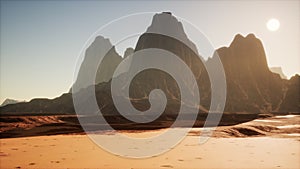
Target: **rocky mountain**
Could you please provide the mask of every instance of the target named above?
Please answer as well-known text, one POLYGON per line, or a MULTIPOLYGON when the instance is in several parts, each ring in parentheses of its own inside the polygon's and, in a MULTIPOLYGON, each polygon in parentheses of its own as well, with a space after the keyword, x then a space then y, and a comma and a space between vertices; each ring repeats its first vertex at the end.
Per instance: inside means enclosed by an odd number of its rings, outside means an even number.
POLYGON ((263 46, 260 40, 256 38, 252 33, 244 37, 238 34, 230 45, 229 47, 224 47, 217 50, 218 53, 223 65, 226 76, 227 86, 227 101, 225 110, 231 112, 240 111, 263 112, 273 111, 277 110, 279 105, 283 98, 285 85, 284 84, 284 80, 281 79, 279 75, 271 72, 268 67, 263 46))
POLYGON ((283 97, 283 98, 278 109, 282 112, 284 111, 293 112, 300 112, 300 77, 299 75, 295 75, 288 81, 287 82, 287 86, 286 84, 285 91, 283 97))
POLYGON ((282 79, 287 79, 287 77, 283 72, 281 67, 271 67, 270 70, 271 71, 274 73, 275 73, 279 74, 282 79))
POLYGON ((5 99, 4 101, 0 106, 1 107, 6 105, 19 103, 22 102, 26 102, 24 101, 20 101, 12 99, 5 99))
MULTIPOLYGON (((197 83, 193 84, 191 80, 181 73, 181 78, 185 83, 183 88, 189 90, 190 94, 194 96, 193 89, 197 86, 199 86, 201 95, 200 101, 205 107, 209 107, 210 102, 208 98, 210 97, 209 86, 210 85, 207 72, 194 44, 188 38, 184 31, 182 24, 173 16, 169 13, 164 13, 160 14, 156 14, 153 18, 152 23, 144 34, 140 36, 140 37, 135 48, 135 53, 147 49, 161 49, 169 52, 180 58, 188 67, 192 71, 197 83)), ((175 80, 167 73, 163 71, 155 69, 149 69, 142 72, 135 77, 131 84, 130 96, 135 99, 147 98, 151 90, 158 88, 164 91, 168 100, 179 103, 181 98, 179 87, 175 80)), ((161 57, 153 61, 167 66, 176 67, 178 72, 182 72, 184 68, 184 65, 179 65, 172 60, 165 57, 161 57)), ((133 57, 131 68, 139 65, 143 65, 144 60, 133 57)), ((185 104, 190 105, 187 101, 185 104)), ((151 57, 150 55, 145 57, 151 57)))
POLYGON ((127 48, 125 52, 124 53, 123 59, 124 58, 125 58, 130 55, 134 53, 134 49, 130 47, 131 48, 127 48))
POLYGON ((93 85, 97 84, 111 80, 113 74, 116 68, 122 60, 122 57, 119 55, 117 53, 114 46, 110 43, 109 39, 105 39, 105 38, 101 36, 97 36, 99 37, 96 37, 92 44, 86 49, 85 56, 80 68, 79 73, 78 73, 76 82, 74 84, 74 88, 78 90, 80 90, 80 88, 85 88, 93 84, 93 85), (103 56, 104 56, 102 61, 101 63, 95 62, 96 58, 102 57, 103 56), (93 71, 90 67, 97 67, 98 65, 98 67, 97 71, 93 71), (90 80, 92 76, 97 77, 91 81, 90 80), (94 72, 96 72, 96 75, 94 75, 94 72))
MULTIPOLYGON (((254 114, 272 112, 300 112, 299 107, 299 74, 288 80, 282 79, 279 75, 270 71, 267 64, 264 48, 260 40, 252 34, 246 36, 236 35, 229 47, 224 47, 217 49, 214 55, 205 62, 199 55, 195 44, 189 40, 184 31, 182 24, 170 13, 161 13, 154 16, 151 24, 145 33, 140 36, 135 49, 127 49, 124 55, 126 60, 132 54, 134 54, 129 62, 130 67, 124 67, 122 72, 118 74, 115 78, 121 82, 128 80, 129 74, 147 61, 139 58, 139 55, 134 55, 149 49, 161 49, 171 54, 175 55, 188 66, 196 80, 195 84, 188 77, 183 75, 179 77, 190 95, 194 95, 194 89, 198 85, 200 96, 200 101, 198 106, 199 112, 207 112, 211 102, 210 80, 205 66, 213 70, 218 68, 213 63, 218 54, 223 66, 226 77, 227 89, 227 95, 225 111, 229 113, 246 112, 254 114)), ((122 60, 108 40, 99 36, 95 40, 87 50, 86 55, 79 72, 77 82, 73 85, 84 86, 75 92, 78 97, 84 96, 91 89, 91 85, 95 85, 95 93, 101 112, 107 115, 119 115, 112 100, 111 93, 111 77, 116 68, 122 60), (96 81, 89 80, 94 76, 93 71, 88 69, 91 67, 95 67, 98 63, 93 62, 95 58, 104 56, 103 60, 96 72, 96 81)), ((141 72, 134 77, 130 84, 129 91, 129 100, 136 109, 144 111, 150 109, 149 94, 153 89, 160 89, 165 93, 168 103, 164 113, 169 114, 176 114, 180 108, 181 98, 179 87, 174 78, 167 73, 163 71, 155 69, 148 69, 141 72)), ((74 113, 73 100, 70 92, 52 100, 46 99, 35 99, 27 103, 21 103, 13 105, 8 105, 0 108, 1 115, 13 112, 14 114, 23 113, 74 113)), ((174 68, 178 73, 185 69, 172 59, 160 55, 155 61, 161 65, 166 65, 174 68)), ((91 101, 89 97, 82 100, 82 107, 89 106, 91 101)), ((185 106, 196 107, 188 101, 183 103, 185 106)), ((150 54, 146 57, 157 57, 150 54)), ((121 93, 118 97, 122 97, 121 93)))
POLYGON ((0 107, 0 114, 3 115, 33 115, 31 114, 38 115, 47 115, 68 114, 74 114, 75 111, 73 107, 72 97, 70 93, 65 93, 67 94, 64 94, 59 97, 52 99, 40 98, 32 99, 31 101, 27 102, 23 102, 14 104, 10 104, 2 107, 0 107))

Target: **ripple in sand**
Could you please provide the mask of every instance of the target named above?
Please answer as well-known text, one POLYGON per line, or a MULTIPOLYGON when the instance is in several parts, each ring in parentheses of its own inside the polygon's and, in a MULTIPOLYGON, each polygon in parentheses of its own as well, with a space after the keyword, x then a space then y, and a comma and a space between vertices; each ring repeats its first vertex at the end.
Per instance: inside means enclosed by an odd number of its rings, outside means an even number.
POLYGON ((260 122, 271 122, 280 123, 282 121, 275 120, 271 120, 261 119, 257 119, 253 121, 260 122))
POLYGON ((288 125, 278 126, 276 127, 280 129, 291 128, 295 128, 300 127, 300 125, 296 124, 297 125, 288 125))
POLYGON ((300 115, 285 115, 281 116, 275 116, 275 118, 291 118, 299 116, 300 115))
POLYGON ((8 156, 8 154, 3 152, 0 152, 0 156, 4 157, 2 156, 8 156))
POLYGON ((183 146, 196 146, 200 144, 198 144, 186 144, 183 146))
POLYGON ((52 163, 60 163, 60 161, 49 161, 52 163))
POLYGON ((168 164, 164 164, 166 165, 162 165, 159 167, 169 168, 173 168, 173 166, 168 164))
POLYGON ((291 133, 287 134, 283 134, 285 135, 290 136, 300 137, 300 133, 291 133))

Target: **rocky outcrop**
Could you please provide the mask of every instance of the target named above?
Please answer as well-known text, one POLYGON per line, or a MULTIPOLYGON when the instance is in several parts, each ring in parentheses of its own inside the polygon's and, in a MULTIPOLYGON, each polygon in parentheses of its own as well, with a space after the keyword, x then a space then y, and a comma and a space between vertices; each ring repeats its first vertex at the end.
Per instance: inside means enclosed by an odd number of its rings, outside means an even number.
POLYGON ((263 46, 260 40, 256 38, 252 33, 244 37, 238 34, 235 37, 233 41, 229 47, 224 47, 217 50, 218 53, 223 65, 226 76, 227 86, 227 98, 225 110, 231 112, 241 111, 260 112, 271 111, 277 108, 283 98, 284 88, 284 81, 280 77, 280 76, 270 71, 267 64, 266 57, 263 46))
POLYGON ((284 97, 280 106, 279 111, 284 112, 300 112, 300 76, 298 75, 294 75, 288 82, 287 80, 286 90, 284 94, 284 97))
POLYGON ((281 67, 271 67, 270 70, 271 71, 274 73, 279 74, 282 79, 287 79, 287 77, 283 72, 281 67))

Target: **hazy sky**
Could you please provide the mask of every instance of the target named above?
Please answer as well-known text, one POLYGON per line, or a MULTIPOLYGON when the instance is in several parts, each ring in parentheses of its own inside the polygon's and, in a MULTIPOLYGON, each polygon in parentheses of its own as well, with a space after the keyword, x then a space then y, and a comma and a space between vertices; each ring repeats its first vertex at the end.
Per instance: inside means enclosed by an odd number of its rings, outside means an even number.
MULTIPOLYGON (((300 72, 300 4, 299 0, 291 1, 273 1, 268 1, 145 1, 22 1, 1 1, 1 25, 0 34, 1 46, 0 69, 0 103, 7 98, 22 100, 29 100, 36 97, 44 97, 51 98, 56 97, 69 90, 72 83, 74 70, 79 52, 86 41, 97 29, 109 22, 125 15, 140 12, 152 12, 171 11, 175 15, 187 19, 202 31, 216 48, 229 45, 233 38, 238 33, 245 35, 253 33, 262 40, 266 51, 269 67, 280 66, 288 77, 300 72), (280 23, 280 28, 273 32, 268 30, 266 26, 267 21, 272 18, 277 18, 280 23)), ((122 49, 117 48, 122 53, 122 49)))

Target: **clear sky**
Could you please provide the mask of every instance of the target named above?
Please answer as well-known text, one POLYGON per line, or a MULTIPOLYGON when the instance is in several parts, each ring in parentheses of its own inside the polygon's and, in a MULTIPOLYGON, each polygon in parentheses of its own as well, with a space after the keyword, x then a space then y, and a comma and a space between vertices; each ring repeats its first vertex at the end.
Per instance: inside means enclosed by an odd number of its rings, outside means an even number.
MULTIPOLYGON (((86 41, 98 28, 113 20, 126 15, 139 12, 155 12, 170 11, 175 15, 186 19, 200 29, 207 37, 216 49, 223 46, 228 46, 237 33, 244 35, 253 33, 262 40, 266 51, 269 67, 280 66, 288 77, 300 72, 300 4, 299 0, 291 1, 270 1, 190 1, 107 1, 69 1, 1 1, 0 36, 1 43, 0 72, 0 103, 7 98, 22 100, 29 100, 36 97, 54 98, 69 90, 72 83, 74 70, 79 52, 86 41), (276 31, 267 30, 266 23, 270 18, 276 18, 280 23, 280 28, 276 31)), ((117 49, 123 56, 122 49, 117 49)))

